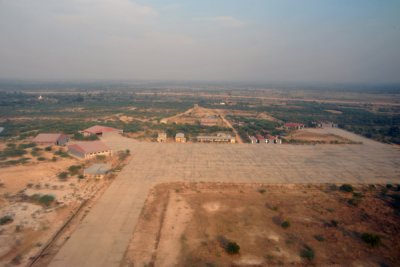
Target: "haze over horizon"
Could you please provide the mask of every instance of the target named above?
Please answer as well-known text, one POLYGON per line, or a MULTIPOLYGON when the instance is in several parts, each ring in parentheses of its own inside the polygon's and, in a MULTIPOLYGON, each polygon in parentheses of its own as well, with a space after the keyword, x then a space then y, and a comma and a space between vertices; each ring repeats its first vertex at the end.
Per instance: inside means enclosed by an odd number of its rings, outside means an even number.
POLYGON ((400 83, 400 1, 393 0, 381 1, 310 0, 306 1, 274 0, 217 0, 192 1, 174 0, 56 0, 0 0, 0 79, 65 80, 139 80, 254 81, 258 82, 279 81, 283 82, 360 83, 400 83))

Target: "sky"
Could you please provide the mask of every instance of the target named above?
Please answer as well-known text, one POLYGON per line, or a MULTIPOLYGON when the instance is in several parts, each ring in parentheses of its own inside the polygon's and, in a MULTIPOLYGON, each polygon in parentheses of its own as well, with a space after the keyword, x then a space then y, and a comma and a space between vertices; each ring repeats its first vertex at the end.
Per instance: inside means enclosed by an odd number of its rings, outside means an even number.
POLYGON ((400 83, 400 0, 394 0, 180 0, 0 0, 0 79, 49 80, 125 80, 228 81, 284 82, 365 83, 400 83))

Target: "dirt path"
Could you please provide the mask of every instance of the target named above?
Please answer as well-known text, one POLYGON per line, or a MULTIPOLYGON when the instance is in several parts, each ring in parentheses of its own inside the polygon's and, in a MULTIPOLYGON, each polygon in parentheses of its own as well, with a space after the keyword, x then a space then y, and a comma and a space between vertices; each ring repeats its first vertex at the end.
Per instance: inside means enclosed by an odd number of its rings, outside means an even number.
POLYGON ((244 143, 237 131, 230 122, 226 119, 224 114, 220 112, 220 115, 223 121, 228 127, 232 129, 232 130, 235 134, 236 138, 236 142, 239 144, 243 144, 244 143))
POLYGON ((167 143, 163 144, 139 142, 121 137, 111 137, 104 140, 113 149, 131 149, 132 159, 102 196, 56 256, 49 266, 105 266, 110 267, 119 266, 135 227, 149 190, 154 184, 179 181, 191 182, 274 183, 400 183, 400 150, 384 144, 366 142, 362 145, 280 145, 262 144, 256 145, 244 144, 240 145, 184 144, 167 143))

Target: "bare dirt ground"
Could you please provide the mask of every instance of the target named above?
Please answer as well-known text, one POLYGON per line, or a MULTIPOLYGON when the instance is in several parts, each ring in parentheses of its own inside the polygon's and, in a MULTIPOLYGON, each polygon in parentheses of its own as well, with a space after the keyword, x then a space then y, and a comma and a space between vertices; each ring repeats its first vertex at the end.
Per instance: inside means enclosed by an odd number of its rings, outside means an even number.
POLYGON ((344 183, 368 184, 373 183, 400 183, 400 149, 388 145, 382 144, 336 128, 320 130, 345 137, 354 141, 361 141, 363 145, 265 145, 255 146, 250 144, 234 145, 156 143, 140 142, 130 139, 116 136, 103 139, 114 150, 130 149, 133 157, 83 220, 81 224, 55 256, 49 266, 119 266, 130 240, 133 231, 136 225, 149 190, 156 184, 170 182, 216 182, 239 183, 276 183, 280 184, 291 183, 299 184, 344 183))
POLYGON ((161 120, 169 123, 186 124, 195 124, 199 123, 203 125, 214 126, 229 127, 224 121, 221 117, 220 113, 217 110, 204 108, 199 106, 196 106, 188 110, 183 113, 161 120))
MULTIPOLYGON (((109 184, 108 180, 78 179, 78 173, 64 180, 58 178, 59 173, 67 171, 70 166, 76 166, 86 163, 70 157, 57 157, 57 161, 33 161, 29 163, 0 168, 0 217, 9 216, 12 220, 0 225, 0 266, 17 265, 26 265, 43 249, 65 223, 83 203, 92 198, 94 193, 99 193, 109 184), (46 195, 54 197, 54 201, 49 205, 42 204, 37 198, 46 195)), ((52 152, 42 150, 39 152, 49 160, 59 148, 54 147, 52 152)), ((111 162, 119 162, 114 157, 111 162)), ((89 165, 94 160, 85 162, 89 165)))
POLYGON ((255 266, 287 265, 304 266, 312 265, 321 266, 394 266, 400 259, 400 228, 398 224, 400 219, 392 205, 382 194, 400 195, 399 189, 388 190, 383 186, 356 186, 354 194, 340 191, 336 185, 276 185, 252 184, 177 183, 159 185, 151 190, 125 256, 122 266, 255 266), (227 253, 220 241, 221 237, 237 243, 240 247, 239 253, 234 255, 227 253), (374 248, 361 239, 362 233, 371 233, 380 235, 381 244, 374 248), (301 253, 307 247, 312 250, 313 256, 308 258, 301 253), (360 194, 362 195, 356 205, 347 202, 360 194), (290 224, 286 227, 281 225, 286 220, 290 224))
POLYGON ((309 129, 304 129, 300 130, 294 131, 284 138, 287 140, 301 143, 320 144, 356 144, 357 142, 351 140, 344 137, 323 131, 317 131, 314 129, 310 131, 309 129))

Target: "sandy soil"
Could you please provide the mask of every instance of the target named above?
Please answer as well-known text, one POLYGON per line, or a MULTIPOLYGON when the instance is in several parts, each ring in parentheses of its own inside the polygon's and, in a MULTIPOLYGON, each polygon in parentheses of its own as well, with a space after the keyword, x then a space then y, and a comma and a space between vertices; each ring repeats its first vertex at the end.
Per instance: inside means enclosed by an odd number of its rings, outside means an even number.
POLYGON ((345 193, 330 185, 283 185, 245 184, 175 183, 159 185, 152 189, 147 200, 127 251, 122 266, 199 266, 268 266, 272 265, 319 266, 383 266, 394 266, 400 259, 400 229, 398 224, 400 219, 386 198, 381 194, 393 194, 400 195, 400 191, 388 190, 379 185, 373 186, 363 185, 355 186, 355 192, 363 194, 358 205, 349 204, 348 200, 354 198, 352 193, 345 193), (360 236, 365 232, 379 234, 382 243, 376 248, 362 241, 360 236), (236 242, 240 247, 240 252, 235 255, 228 254, 221 245, 221 236, 228 240, 236 242), (301 252, 307 247, 311 248, 314 254, 313 260, 301 256, 301 252), (291 225, 285 228, 280 225, 287 220, 291 225))
MULTIPOLYGON (((93 179, 87 179, 81 180, 74 176, 69 177, 66 181, 61 181, 56 175, 63 171, 67 171, 69 166, 82 164, 82 162, 72 158, 60 158, 56 161, 43 161, 39 162, 0 168, 0 182, 2 186, 0 188, 0 217, 7 216, 11 216, 13 220, 9 223, 0 226, 0 266, 4 266, 10 263, 17 264, 25 264, 41 250, 48 241, 52 239, 54 234, 60 229, 75 210, 77 210, 84 201, 91 198, 94 192, 97 192, 106 185, 108 181, 97 181, 93 179), (51 195, 55 197, 55 201, 50 206, 46 207, 33 199, 33 195, 51 195)), ((43 154, 53 155, 52 152, 43 152, 43 154)), ((116 158, 111 161, 114 163, 118 160, 116 158)))

